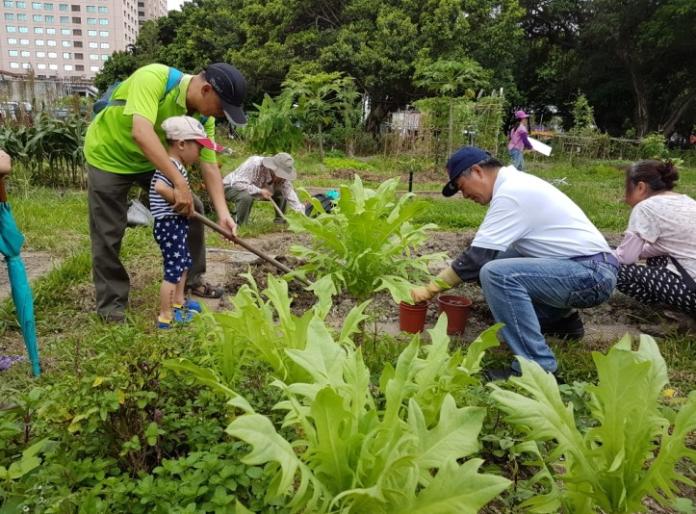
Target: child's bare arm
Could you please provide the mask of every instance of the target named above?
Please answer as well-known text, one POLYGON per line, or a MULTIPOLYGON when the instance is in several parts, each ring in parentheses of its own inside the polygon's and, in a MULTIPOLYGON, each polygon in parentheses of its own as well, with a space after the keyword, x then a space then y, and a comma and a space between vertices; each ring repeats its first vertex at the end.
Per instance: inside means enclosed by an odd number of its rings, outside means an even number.
POLYGON ((154 188, 156 192, 164 198, 169 204, 174 204, 175 200, 174 189, 162 181, 156 179, 154 188))
POLYGON ((11 159, 9 155, 4 151, 0 149, 0 176, 3 176, 9 174, 11 170, 11 159))

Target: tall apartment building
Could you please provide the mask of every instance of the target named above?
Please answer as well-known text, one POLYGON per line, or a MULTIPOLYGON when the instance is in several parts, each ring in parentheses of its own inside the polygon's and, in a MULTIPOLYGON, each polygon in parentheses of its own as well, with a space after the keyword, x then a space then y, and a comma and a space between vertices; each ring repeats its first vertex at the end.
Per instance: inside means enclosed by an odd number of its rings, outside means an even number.
POLYGON ((32 69, 36 77, 81 78, 92 79, 113 52, 126 49, 128 45, 135 43, 141 21, 149 12, 144 6, 152 2, 156 3, 157 9, 150 9, 154 17, 166 14, 166 2, 162 11, 159 0, 56 0, 44 1, 20 0, 2 0, 0 24, 0 70, 15 72, 26 72, 32 69))
POLYGON ((138 5, 138 21, 140 27, 146 21, 158 18, 167 15, 167 0, 138 0, 137 7, 138 5))

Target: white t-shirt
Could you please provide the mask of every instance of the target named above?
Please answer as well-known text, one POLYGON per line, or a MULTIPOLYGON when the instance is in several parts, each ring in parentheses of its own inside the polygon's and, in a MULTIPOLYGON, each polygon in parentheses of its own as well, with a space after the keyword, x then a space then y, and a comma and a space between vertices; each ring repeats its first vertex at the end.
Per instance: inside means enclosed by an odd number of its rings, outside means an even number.
POLYGON ((612 251, 605 239, 580 208, 562 192, 547 182, 537 177, 517 170, 511 166, 500 168, 494 186, 492 200, 483 222, 479 228, 471 246, 501 251, 513 248, 523 256, 528 257, 564 259, 612 251))
MULTIPOLYGON (((659 194, 650 197, 636 204, 631 213, 627 230, 634 233, 652 245, 652 249, 674 257, 692 277, 696 277, 696 232, 693 227, 696 222, 696 200, 682 194, 659 194)), ((669 268, 676 273, 679 273, 670 263, 669 268)))

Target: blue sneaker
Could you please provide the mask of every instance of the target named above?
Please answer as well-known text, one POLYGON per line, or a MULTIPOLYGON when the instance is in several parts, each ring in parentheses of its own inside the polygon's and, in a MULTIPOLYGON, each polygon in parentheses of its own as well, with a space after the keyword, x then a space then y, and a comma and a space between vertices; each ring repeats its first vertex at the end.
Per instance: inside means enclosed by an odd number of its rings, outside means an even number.
POLYGON ((175 307, 173 310, 173 319, 169 320, 165 319, 161 317, 158 317, 157 328, 166 330, 172 328, 176 325, 186 324, 192 321, 194 314, 192 311, 185 309, 175 307))
POLYGON ((196 313, 201 313, 202 311, 202 307, 200 303, 194 300, 188 299, 186 299, 183 305, 183 308, 196 313))

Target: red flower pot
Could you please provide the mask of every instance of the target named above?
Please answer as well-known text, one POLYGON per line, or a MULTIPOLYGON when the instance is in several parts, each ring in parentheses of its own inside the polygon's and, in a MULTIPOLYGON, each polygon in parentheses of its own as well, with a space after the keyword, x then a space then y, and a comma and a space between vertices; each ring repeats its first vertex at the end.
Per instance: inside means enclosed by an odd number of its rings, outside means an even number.
POLYGON ((414 305, 403 302, 401 302, 399 308, 399 314, 400 330, 411 333, 418 333, 423 331, 427 312, 427 302, 422 302, 414 305))
POLYGON ((470 313, 471 300, 465 297, 453 295, 440 295, 438 298, 438 305, 441 312, 446 312, 448 321, 447 330, 448 335, 460 334, 464 332, 470 313))

